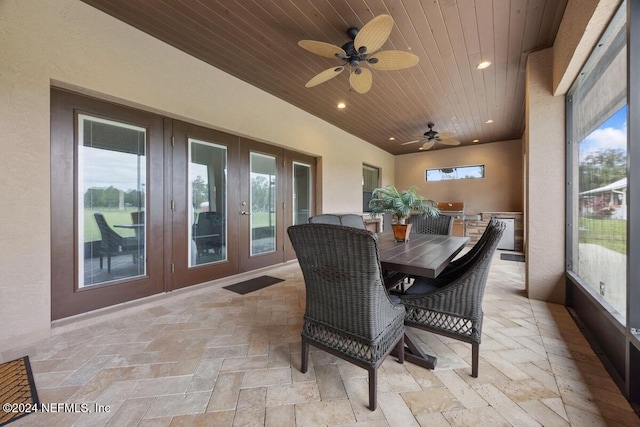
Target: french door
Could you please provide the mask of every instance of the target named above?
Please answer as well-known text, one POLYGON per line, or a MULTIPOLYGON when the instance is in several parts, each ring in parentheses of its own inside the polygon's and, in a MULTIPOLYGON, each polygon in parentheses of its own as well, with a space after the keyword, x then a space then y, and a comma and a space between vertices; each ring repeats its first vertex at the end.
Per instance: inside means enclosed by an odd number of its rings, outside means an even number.
POLYGON ((314 195, 315 158, 225 133, 53 88, 51 94, 51 223, 52 319, 57 319, 283 262, 296 257, 286 234, 286 226, 304 222, 314 213, 314 195))
POLYGON ((156 115, 111 104, 52 88, 51 95, 51 275, 52 320, 58 319, 162 292, 165 288, 163 268, 165 253, 163 245, 163 123, 162 118, 156 115))
POLYGON ((239 238, 240 246, 240 270, 245 271, 279 263, 284 261, 284 244, 285 232, 284 228, 285 206, 284 149, 241 138, 240 199, 236 209, 240 220, 239 238))
POLYGON ((171 182, 169 219, 170 223, 168 241, 172 243, 169 276, 172 290, 238 273, 238 232, 239 218, 235 208, 238 204, 239 168, 238 137, 172 119, 165 128, 172 133, 171 144, 171 182))

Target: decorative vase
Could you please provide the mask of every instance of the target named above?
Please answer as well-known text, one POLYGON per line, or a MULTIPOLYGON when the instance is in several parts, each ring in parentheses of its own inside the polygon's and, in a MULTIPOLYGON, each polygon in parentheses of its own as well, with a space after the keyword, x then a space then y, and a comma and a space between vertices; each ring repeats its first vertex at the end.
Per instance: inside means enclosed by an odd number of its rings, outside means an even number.
POLYGON ((397 242, 404 242, 409 240, 410 231, 412 224, 392 224, 392 228, 394 235, 394 237, 397 242))

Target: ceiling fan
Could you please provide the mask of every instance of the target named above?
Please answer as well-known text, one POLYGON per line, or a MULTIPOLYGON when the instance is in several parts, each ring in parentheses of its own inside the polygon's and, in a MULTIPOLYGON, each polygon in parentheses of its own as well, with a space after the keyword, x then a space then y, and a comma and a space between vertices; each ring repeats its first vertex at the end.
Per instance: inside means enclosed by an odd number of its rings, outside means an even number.
POLYGON ((437 132, 433 130, 434 125, 431 121, 427 125, 429 128, 429 130, 423 134, 420 138, 415 140, 403 143, 400 145, 406 145, 418 142, 423 142, 421 150, 429 150, 437 143, 450 146, 455 146, 460 145, 460 141, 453 139, 456 133, 450 132, 437 132))
POLYGON ((387 71, 408 68, 415 65, 419 62, 419 57, 409 52, 394 50, 377 52, 387 40, 393 27, 394 22, 391 16, 383 14, 376 17, 366 24, 360 29, 352 27, 347 30, 347 35, 352 39, 340 47, 328 43, 311 40, 302 40, 298 42, 299 46, 315 54, 330 58, 337 58, 342 61, 341 65, 322 71, 306 83, 305 87, 309 88, 325 82, 339 75, 348 66, 352 69, 349 79, 351 87, 360 94, 370 91, 372 83, 372 72, 366 68, 361 68, 361 64, 365 63, 373 69, 387 71))

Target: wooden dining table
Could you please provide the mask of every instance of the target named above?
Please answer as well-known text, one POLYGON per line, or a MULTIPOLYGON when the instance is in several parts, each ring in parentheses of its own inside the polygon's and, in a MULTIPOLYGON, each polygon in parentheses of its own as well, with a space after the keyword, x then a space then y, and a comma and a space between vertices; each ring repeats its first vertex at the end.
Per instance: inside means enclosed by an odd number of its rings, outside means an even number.
MULTIPOLYGON (((470 241, 469 237, 465 237, 446 235, 418 234, 411 234, 408 241, 402 242, 396 242, 393 233, 379 233, 378 238, 378 246, 381 265, 384 269, 408 275, 436 278, 466 245, 470 241)), ((424 352, 417 344, 418 338, 410 327, 405 327, 405 360, 431 370, 436 366, 437 358, 424 352)))
POLYGON ((450 262, 468 243, 471 238, 458 236, 427 234, 411 234, 409 240, 404 242, 396 242, 392 233, 379 233, 378 238, 378 245, 381 264, 384 269, 400 272, 410 275, 421 276, 435 279, 450 262))

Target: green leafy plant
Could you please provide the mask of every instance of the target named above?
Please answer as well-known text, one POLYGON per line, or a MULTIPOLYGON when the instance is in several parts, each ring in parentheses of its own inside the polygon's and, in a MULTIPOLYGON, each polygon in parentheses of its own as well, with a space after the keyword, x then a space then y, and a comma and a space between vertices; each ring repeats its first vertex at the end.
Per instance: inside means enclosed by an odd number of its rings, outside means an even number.
POLYGON ((405 224, 408 217, 412 214, 417 214, 425 216, 438 216, 439 212, 436 202, 422 196, 417 193, 418 187, 412 186, 407 189, 399 192, 396 187, 392 185, 388 185, 384 187, 374 189, 369 206, 374 214, 389 212, 393 213, 397 218, 399 224, 405 224))

